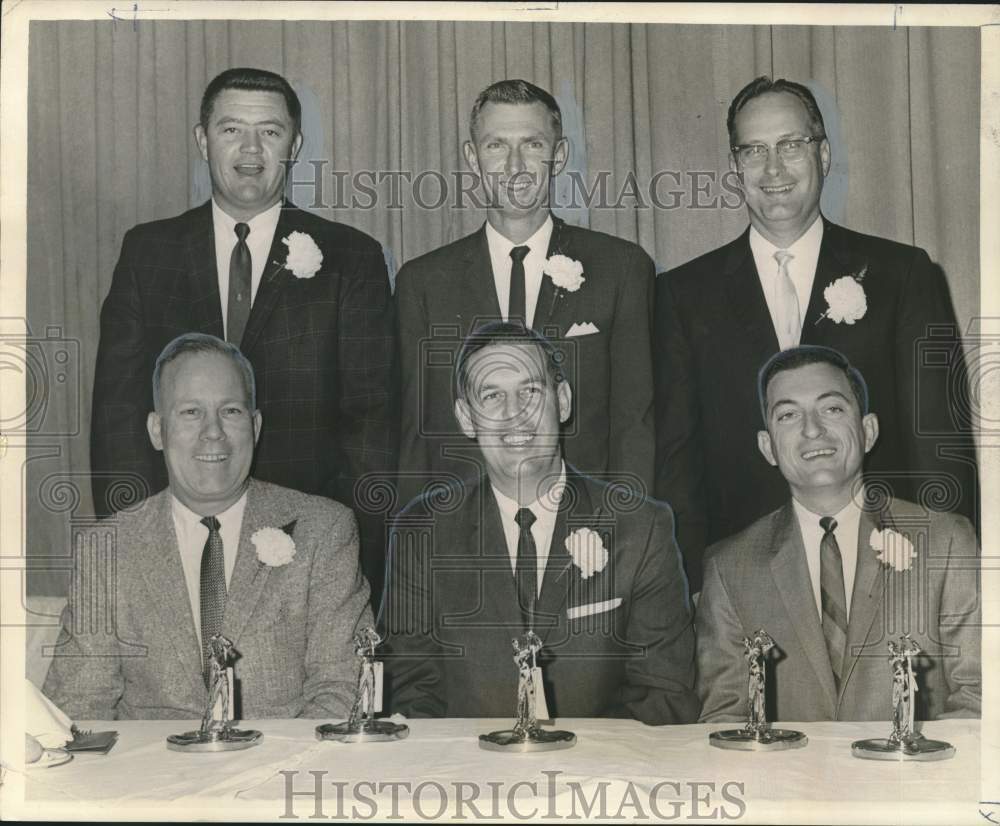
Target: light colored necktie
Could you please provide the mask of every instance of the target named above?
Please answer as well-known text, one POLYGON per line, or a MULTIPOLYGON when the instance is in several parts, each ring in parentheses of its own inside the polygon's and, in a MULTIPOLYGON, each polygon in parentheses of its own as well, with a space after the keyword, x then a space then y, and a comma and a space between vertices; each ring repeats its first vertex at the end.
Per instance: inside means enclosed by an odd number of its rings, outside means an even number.
POLYGON ((779 319, 776 331, 779 341, 780 348, 784 350, 798 345, 801 331, 801 315, 797 292, 788 271, 788 262, 795 257, 785 250, 779 250, 773 254, 778 264, 778 294, 780 306, 779 319))

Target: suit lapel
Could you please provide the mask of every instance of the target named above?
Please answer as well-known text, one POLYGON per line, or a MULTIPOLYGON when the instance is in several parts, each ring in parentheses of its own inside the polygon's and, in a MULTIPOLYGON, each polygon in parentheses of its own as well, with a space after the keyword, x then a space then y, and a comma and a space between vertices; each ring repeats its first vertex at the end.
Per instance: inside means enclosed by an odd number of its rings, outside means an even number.
POLYGON ((803 649, 826 696, 831 710, 836 706, 836 694, 834 680, 809 573, 804 546, 792 504, 789 500, 776 517, 775 548, 770 567, 773 579, 803 649))
MULTIPOLYGON (((557 305, 565 301, 567 292, 556 288, 551 278, 543 273, 533 318, 533 327, 542 332, 552 321, 557 305)), ((546 257, 550 258, 554 255, 564 255, 572 257, 566 245, 567 241, 564 221, 552 215, 553 226, 546 257)))
POLYGON ((185 236, 185 243, 189 260, 188 278, 189 300, 184 306, 190 316, 183 319, 183 326, 222 338, 224 333, 220 296, 211 200, 194 212, 190 227, 185 236))
POLYGON ((251 541, 254 532, 263 527, 282 527, 275 522, 286 522, 290 520, 275 517, 263 501, 259 486, 251 479, 240 533, 239 546, 234 568, 229 587, 223 624, 223 634, 238 648, 238 641, 261 595, 270 575, 271 567, 260 562, 257 557, 256 550, 251 541))
MULTIPOLYGON (((475 308, 473 317, 495 320, 502 318, 502 314, 498 299, 486 231, 486 223, 472 236, 463 260, 463 270, 464 280, 471 297, 471 306, 475 308)), ((469 318, 470 330, 473 319, 469 318)))
POLYGON ((474 515, 473 524, 468 527, 470 542, 469 546, 480 555, 481 582, 487 606, 487 617, 497 628, 500 633, 509 638, 522 633, 521 627, 522 623, 514 577, 498 506, 487 476, 483 477, 478 487, 479 495, 469 514, 474 515))
MULTIPOLYGON (((286 201, 280 211, 272 242, 256 295, 253 300, 250 313, 240 347, 245 354, 251 350, 259 337, 276 305, 281 293, 291 274, 284 268, 284 263, 287 259, 288 247, 281 241, 299 225, 296 219, 297 208, 286 201)), ((329 268, 331 262, 325 262, 329 268)))
POLYGON ((856 572, 852 595, 845 658, 844 678, 841 684, 841 699, 861 655, 871 656, 871 646, 866 647, 877 612, 882 603, 885 584, 884 571, 869 543, 872 530, 881 527, 882 518, 863 509, 859 523, 856 572))
POLYGON ((839 227, 824 220, 824 231, 808 306, 803 321, 800 343, 822 343, 824 324, 816 324, 827 308, 823 292, 832 281, 850 272, 851 266, 850 252, 845 243, 845 239, 839 227))
POLYGON ((153 624, 153 633, 170 640, 183 667, 181 673, 188 675, 195 691, 204 691, 200 642, 197 638, 189 593, 187 587, 171 511, 171 496, 168 490, 149 500, 150 523, 138 538, 143 565, 142 570, 152 611, 157 621, 153 624))
POLYGON ((747 352, 760 354, 761 358, 755 359, 755 363, 760 363, 780 349, 750 246, 748 230, 731 244, 725 265, 728 306, 735 309, 738 314, 737 330, 742 330, 741 349, 747 352))

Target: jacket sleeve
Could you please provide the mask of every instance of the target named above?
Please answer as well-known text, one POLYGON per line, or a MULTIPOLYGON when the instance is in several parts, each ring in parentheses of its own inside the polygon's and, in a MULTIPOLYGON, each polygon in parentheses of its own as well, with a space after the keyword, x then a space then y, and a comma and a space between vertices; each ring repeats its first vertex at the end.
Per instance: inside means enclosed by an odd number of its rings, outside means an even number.
POLYGON ((694 360, 671 280, 672 272, 658 275, 656 282, 656 317, 654 338, 656 433, 655 465, 656 471, 655 496, 669 503, 677 521, 677 539, 684 557, 692 593, 697 593, 701 588, 702 560, 707 534, 703 434, 699 416, 697 379, 694 360))
POLYGON ((700 596, 695 617, 698 672, 697 689, 702 708, 699 722, 746 721, 747 683, 747 668, 738 653, 744 633, 715 560, 710 558, 705 562, 703 587, 700 596))

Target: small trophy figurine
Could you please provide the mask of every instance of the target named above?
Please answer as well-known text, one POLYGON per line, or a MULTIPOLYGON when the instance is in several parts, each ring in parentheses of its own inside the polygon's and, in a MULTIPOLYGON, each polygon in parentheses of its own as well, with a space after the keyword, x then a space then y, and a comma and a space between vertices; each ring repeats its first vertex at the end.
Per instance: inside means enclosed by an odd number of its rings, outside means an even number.
POLYGON ((190 752, 213 752, 245 749, 258 744, 263 735, 260 731, 235 729, 231 726, 232 715, 233 671, 229 663, 232 657, 233 643, 218 632, 209 639, 210 653, 208 660, 208 683, 209 695, 200 729, 167 737, 167 747, 171 750, 190 752))
POLYGON ((748 668, 747 710, 748 721, 744 728, 712 732, 709 737, 710 744, 718 748, 755 751, 792 749, 805 746, 808 741, 806 735, 799 731, 784 729, 771 729, 766 719, 765 699, 766 695, 766 656, 775 644, 773 640, 764 629, 758 629, 752 638, 744 637, 743 641, 748 668))
POLYGON ((376 720, 374 714, 381 710, 382 686, 382 662, 375 662, 375 647, 383 641, 370 625, 359 631, 354 637, 355 653, 360 661, 358 683, 348 722, 336 724, 323 724, 315 728, 317 740, 332 740, 345 743, 394 741, 406 738, 410 732, 408 726, 385 720, 376 720))
MULTIPOLYGON (((518 687, 516 721, 513 729, 496 731, 479 736, 480 747, 489 750, 519 752, 565 749, 574 746, 577 738, 571 732, 559 730, 545 731, 538 724, 538 708, 545 708, 541 670, 537 663, 537 655, 542 647, 541 639, 530 629, 525 636, 512 639, 513 659, 518 671, 518 687)), ((542 717, 548 717, 546 710, 542 717)))
POLYGON ((887 739, 875 738, 857 741, 852 744, 852 754, 861 759, 931 761, 947 759, 954 756, 955 748, 947 742, 927 739, 914 728, 916 694, 918 690, 912 659, 921 652, 920 648, 907 633, 895 640, 888 641, 890 667, 892 674, 892 732, 887 739))

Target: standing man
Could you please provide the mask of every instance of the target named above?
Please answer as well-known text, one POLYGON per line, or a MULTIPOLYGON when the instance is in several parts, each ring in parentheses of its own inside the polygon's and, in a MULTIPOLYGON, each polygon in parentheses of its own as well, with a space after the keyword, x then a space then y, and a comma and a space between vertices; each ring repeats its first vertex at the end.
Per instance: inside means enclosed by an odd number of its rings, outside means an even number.
POLYGON ((481 478, 415 500, 397 517, 390 538, 386 591, 380 621, 386 641, 391 711, 413 716, 507 717, 515 711, 519 676, 511 663, 511 640, 533 630, 544 645, 540 658, 549 715, 555 717, 631 717, 649 724, 693 722, 699 710, 694 694, 694 644, 690 601, 668 506, 583 475, 564 461, 558 435, 572 408, 571 387, 560 371, 559 352, 534 330, 503 322, 482 327, 467 339, 456 361, 454 414, 464 434, 478 443, 483 459, 481 478))
POLYGON ((765 424, 755 441, 767 464, 778 469, 786 485, 786 502, 745 530, 713 546, 706 555, 704 584, 697 610, 698 684, 704 722, 746 718, 747 669, 741 639, 764 627, 780 653, 768 671, 769 720, 890 720, 894 711, 887 642, 907 632, 923 652, 914 662, 918 672, 917 719, 979 716, 981 711, 980 598, 977 544, 971 524, 962 516, 934 512, 862 485, 862 465, 884 433, 877 415, 869 409, 865 378, 839 353, 824 347, 802 345, 773 355, 759 374, 760 411, 765 424))
POLYGON ((340 501, 355 508, 362 527, 362 566, 377 594, 381 585, 384 541, 380 518, 367 513, 355 495, 355 482, 366 474, 394 471, 397 421, 394 406, 394 324, 388 279, 381 248, 374 239, 348 226, 323 220, 283 200, 286 165, 295 159, 301 145, 301 106, 285 78, 264 70, 239 68, 220 73, 206 88, 194 134, 199 151, 210 168, 212 200, 179 216, 137 226, 126 234, 110 290, 102 309, 93 403, 91 451, 95 508, 102 516, 159 490, 166 484, 165 466, 146 438, 144 421, 151 404, 150 380, 156 356, 172 338, 187 331, 206 332, 238 345, 256 369, 260 409, 268 426, 260 437, 254 472, 257 478, 340 501))
POLYGON ((760 77, 742 89, 729 106, 730 167, 740 176, 751 226, 737 239, 658 278, 656 304, 656 495, 670 502, 678 518, 678 536, 695 592, 699 589, 704 545, 739 531, 785 501, 786 488, 779 472, 754 459, 756 394, 752 376, 773 353, 802 343, 827 345, 841 351, 866 375, 887 434, 874 449, 867 466, 869 481, 907 498, 975 518, 978 493, 974 445, 968 428, 948 399, 963 396, 964 364, 946 281, 922 249, 851 231, 827 221, 820 213, 820 195, 832 159, 821 114, 810 90, 795 82, 760 77))
POLYGON ((651 490, 654 446, 651 341, 654 267, 640 246, 605 234, 572 226, 553 216, 549 204, 550 183, 567 162, 568 142, 562 133, 560 108, 548 92, 523 80, 503 80, 482 91, 471 110, 470 137, 464 147, 466 161, 480 179, 487 198, 487 220, 479 231, 407 263, 399 272, 397 283, 403 394, 400 492, 403 503, 422 492, 427 481, 448 476, 463 478, 476 474, 479 452, 462 438, 451 412, 451 369, 463 338, 484 322, 517 319, 554 339, 564 361, 562 368, 584 401, 572 413, 565 435, 566 456, 584 472, 621 479, 646 491, 651 490))
POLYGON ((99 523, 90 542, 80 542, 63 627, 44 686, 45 693, 73 719, 188 719, 201 717, 210 696, 213 635, 220 633, 234 646, 238 718, 343 718, 351 708, 357 669, 352 643, 355 632, 371 623, 368 586, 359 572, 357 526, 350 509, 334 501, 251 479, 249 473, 262 421, 255 404, 254 370, 235 346, 205 334, 187 333, 170 342, 156 362, 151 383, 154 409, 147 416, 147 434, 155 450, 164 453, 169 488, 99 523))

